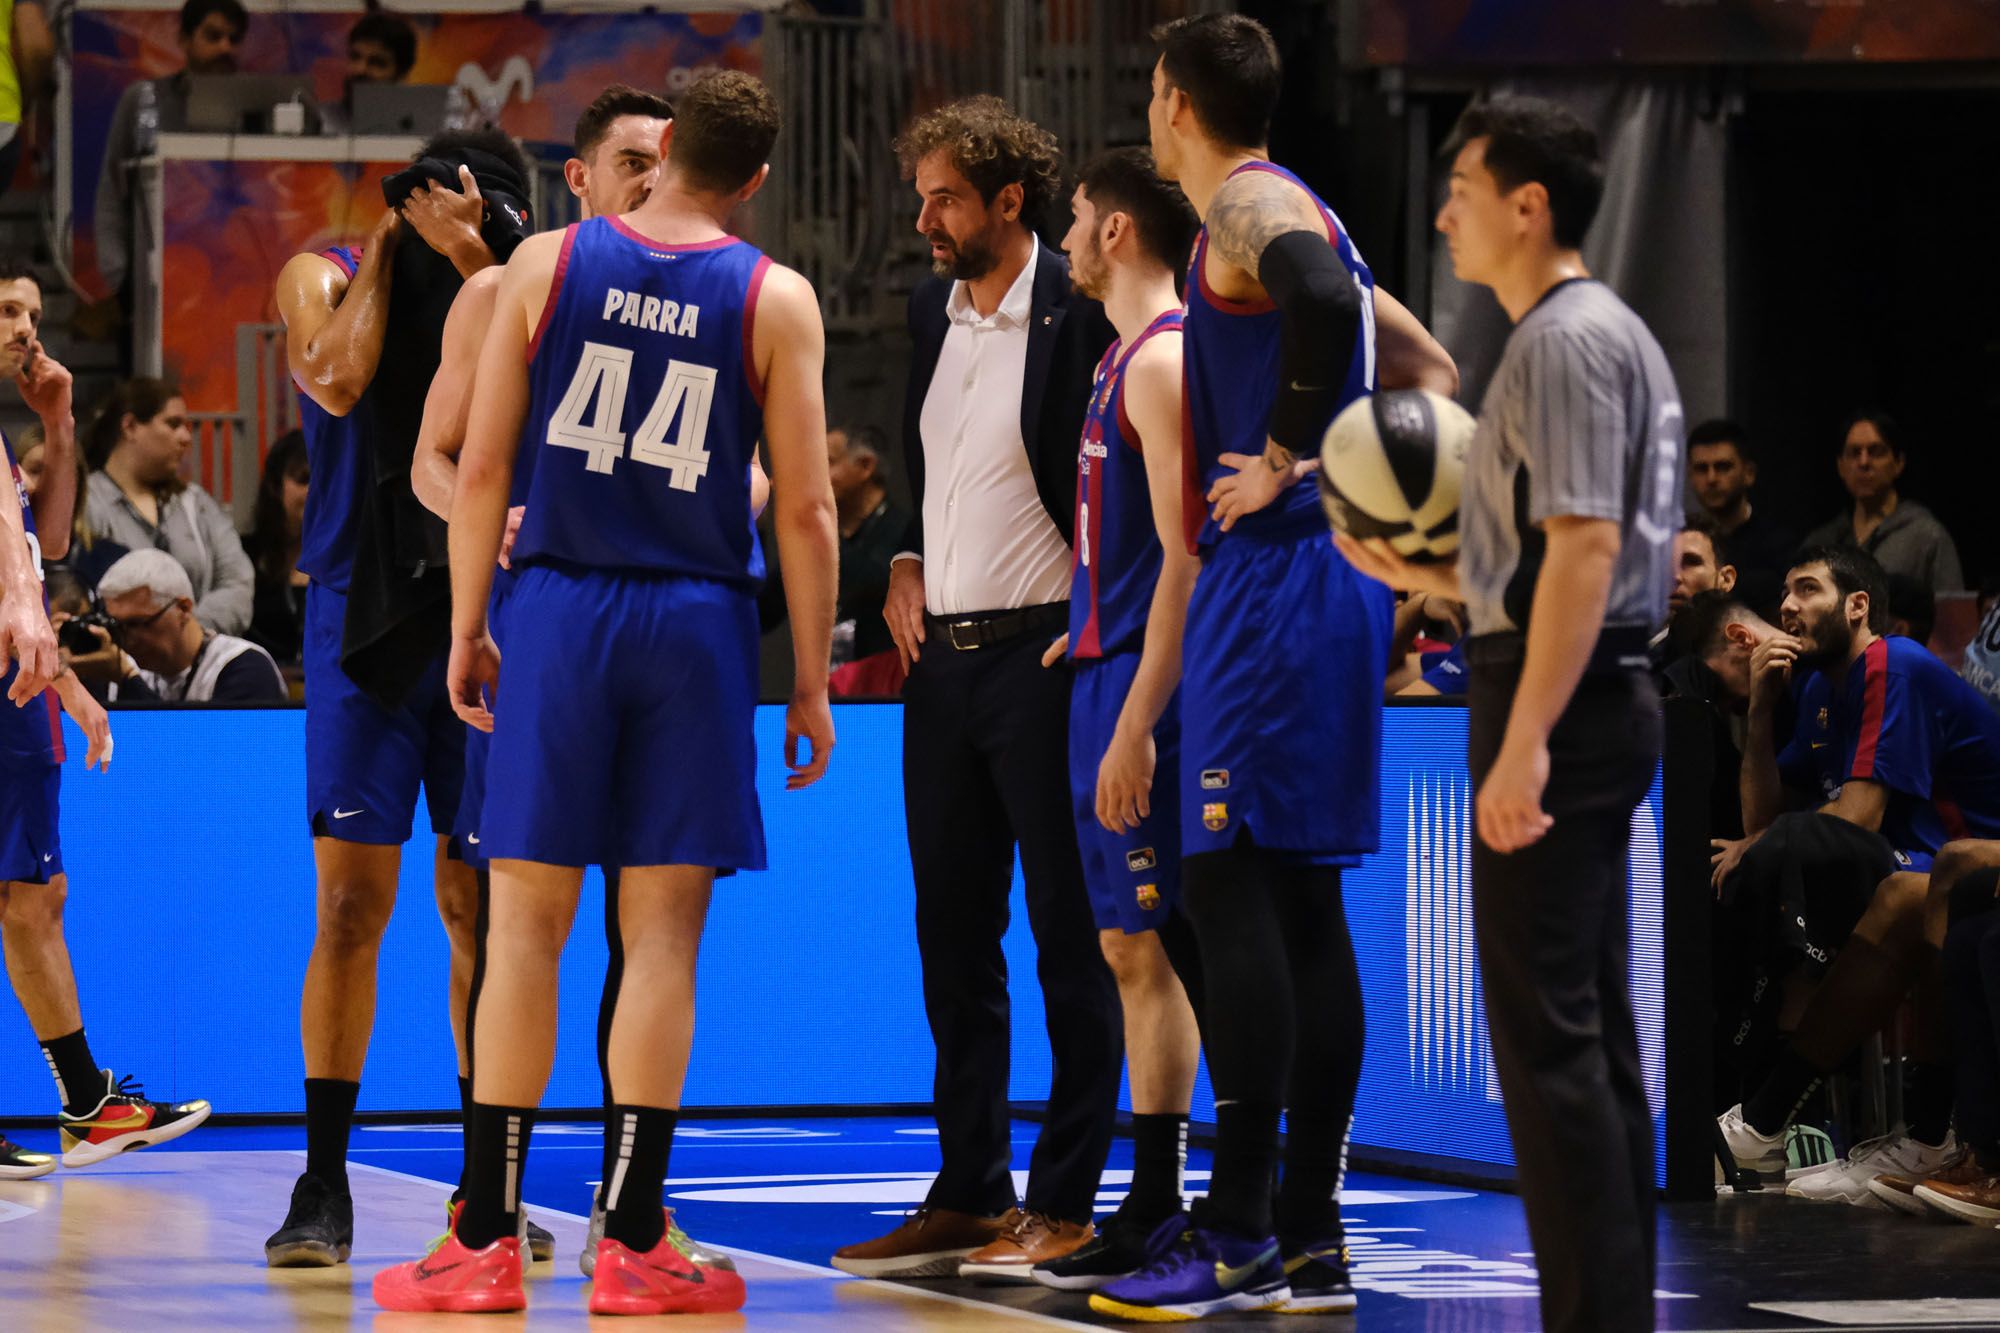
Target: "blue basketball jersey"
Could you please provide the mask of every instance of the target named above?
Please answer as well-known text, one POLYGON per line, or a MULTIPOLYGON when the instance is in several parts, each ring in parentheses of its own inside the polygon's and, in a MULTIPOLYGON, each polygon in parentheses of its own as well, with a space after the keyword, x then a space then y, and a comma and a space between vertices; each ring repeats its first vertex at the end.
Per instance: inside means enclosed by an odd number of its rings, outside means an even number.
MULTIPOLYGON (((1184 348, 1186 409, 1193 450, 1186 455, 1184 523, 1191 551, 1209 547, 1223 537, 1205 497, 1211 485, 1234 470, 1219 462, 1222 453, 1263 454, 1280 372, 1281 317, 1272 301, 1234 302, 1212 293, 1204 279, 1208 239, 1205 226, 1197 238, 1188 280, 1184 348)), ((1345 405, 1375 389, 1376 373, 1372 274, 1334 212, 1292 173, 1267 162, 1252 161, 1231 174, 1264 170, 1300 185, 1324 214, 1329 241, 1363 296, 1361 327, 1338 402, 1321 429, 1345 405)), ((1266 508, 1239 519, 1231 531, 1251 538, 1299 527, 1321 509, 1314 480, 1306 477, 1286 490, 1266 508)))
MULTIPOLYGON (((24 759, 57 764, 65 757, 58 700, 53 688, 45 690, 40 697, 17 709, 3 697, 11 687, 20 667, 11 657, 0 663, 0 755, 17 762, 24 759)), ((42 557, 28 490, 4 434, 0 434, 0 456, 4 456, 13 493, 19 505, 31 555, 38 577, 42 568, 42 557)), ((46 610, 47 597, 44 589, 43 599, 46 610)))
MULTIPOLYGON (((300 423, 307 450, 310 478, 303 520, 298 568, 311 578, 344 593, 350 582, 362 496, 367 483, 368 461, 354 415, 333 416, 302 391, 299 395, 300 423)), ((320 252, 353 279, 360 254, 346 247, 333 247, 320 252)))
POLYGON ((1157 333, 1181 330, 1183 315, 1177 310, 1162 314, 1126 348, 1115 341, 1098 366, 1077 460, 1077 503, 1072 567, 1069 654, 1074 660, 1106 657, 1142 649, 1146 623, 1163 556, 1153 518, 1147 472, 1140 439, 1124 409, 1125 372, 1141 347, 1157 333))
POLYGON ((542 562, 615 570, 697 576, 754 589, 765 571, 750 512, 750 467, 763 424, 762 392, 751 354, 755 303, 770 260, 755 248, 732 237, 690 246, 662 246, 615 218, 597 218, 568 228, 540 325, 529 347, 530 408, 520 443, 537 451, 525 515, 512 556, 517 566, 542 562))

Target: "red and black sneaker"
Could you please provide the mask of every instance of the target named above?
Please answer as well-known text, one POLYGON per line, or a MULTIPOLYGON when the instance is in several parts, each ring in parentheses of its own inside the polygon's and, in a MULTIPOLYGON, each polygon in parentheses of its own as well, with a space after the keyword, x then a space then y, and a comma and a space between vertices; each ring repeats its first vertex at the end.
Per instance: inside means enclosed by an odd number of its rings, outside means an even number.
POLYGON ((615 1239, 599 1240, 588 1309, 594 1315, 634 1315, 685 1313, 727 1313, 741 1309, 747 1297, 744 1282, 738 1273, 696 1262, 675 1241, 675 1229, 669 1212, 666 1230, 654 1248, 641 1255, 615 1239))
POLYGON ((59 1114, 62 1165, 69 1168, 84 1167, 120 1153, 171 1141, 193 1130, 205 1121, 213 1109, 206 1099, 170 1104, 148 1101, 132 1076, 117 1080, 110 1070, 103 1070, 105 1093, 93 1110, 81 1116, 59 1114))
POLYGON ((25 1149, 0 1135, 0 1180, 16 1180, 36 1178, 48 1174, 56 1169, 57 1162, 54 1156, 25 1149))
POLYGON ((451 1230, 421 1259, 393 1266, 376 1274, 371 1288, 377 1304, 390 1311, 471 1313, 520 1311, 527 1306, 523 1281, 522 1242, 518 1236, 505 1236, 474 1252, 459 1242, 455 1232, 460 1210, 453 1210, 451 1230))

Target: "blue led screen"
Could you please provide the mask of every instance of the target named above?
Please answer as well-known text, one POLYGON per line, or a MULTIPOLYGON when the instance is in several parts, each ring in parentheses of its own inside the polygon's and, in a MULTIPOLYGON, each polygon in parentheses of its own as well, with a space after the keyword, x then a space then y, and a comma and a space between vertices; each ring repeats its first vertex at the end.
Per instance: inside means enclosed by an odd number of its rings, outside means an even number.
MULTIPOLYGON (((63 786, 63 850, 70 877, 67 930, 90 1040, 101 1063, 140 1077, 153 1097, 209 1097, 220 1112, 283 1113, 301 1110, 298 992, 314 929, 314 872, 303 801, 303 713, 283 711, 114 713, 116 760, 109 775, 85 772, 75 731, 63 786)), ((688 1105, 721 1107, 927 1103, 933 1056, 922 1005, 900 787, 900 707, 855 705, 835 708, 838 743, 829 777, 804 793, 782 790, 783 708, 763 707, 757 719, 770 870, 719 881, 703 950, 688 1105)), ((1497 1163, 1511 1160, 1489 1057, 1472 941, 1463 710, 1447 706, 1389 709, 1384 744, 1382 852, 1345 876, 1345 897, 1370 1009, 1356 1144, 1497 1163)), ((364 1110, 455 1110, 455 1067, 446 1012, 447 955, 431 892, 432 839, 422 812, 404 857, 399 902, 381 954, 377 1020, 360 1102, 364 1110)), ((563 968, 557 1063, 545 1105, 578 1108, 597 1103, 596 1011, 604 961, 601 880, 590 875, 563 968)), ((1661 823, 1658 785, 1633 820, 1633 980, 1647 1081, 1658 1114, 1662 1082, 1661 823)), ((1030 1103, 1046 1096, 1050 1061, 1018 875, 1007 947, 1014 1002, 1011 1096, 1030 1103)), ((0 1002, 0 1116, 52 1115, 54 1087, 18 1005, 0 1002)), ((1196 1118, 1213 1118, 1205 1073, 1196 1091, 1196 1118)))

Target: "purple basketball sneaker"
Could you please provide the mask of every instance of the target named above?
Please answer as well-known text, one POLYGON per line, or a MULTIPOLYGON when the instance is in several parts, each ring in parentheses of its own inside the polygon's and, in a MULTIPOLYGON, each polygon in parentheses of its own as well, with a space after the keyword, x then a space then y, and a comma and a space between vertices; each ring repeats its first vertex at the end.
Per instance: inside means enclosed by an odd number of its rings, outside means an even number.
POLYGON ((1091 1295, 1090 1307, 1098 1313, 1131 1320, 1153 1322, 1197 1319, 1220 1313, 1280 1309, 1291 1296, 1275 1237, 1245 1239, 1191 1222, 1178 1240, 1152 1263, 1130 1276, 1110 1283, 1091 1295))

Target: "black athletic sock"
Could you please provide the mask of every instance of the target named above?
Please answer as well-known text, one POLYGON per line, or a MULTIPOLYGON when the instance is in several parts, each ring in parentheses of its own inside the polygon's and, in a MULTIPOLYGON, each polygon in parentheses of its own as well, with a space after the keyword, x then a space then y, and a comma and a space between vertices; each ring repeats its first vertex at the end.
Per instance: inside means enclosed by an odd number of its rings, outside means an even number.
POLYGON ((1121 1221, 1149 1233, 1160 1221, 1182 1210, 1188 1122, 1185 1114, 1133 1114, 1134 1170, 1130 1191, 1116 1213, 1121 1221))
POLYGON ((359 1082, 331 1079, 306 1078, 305 1083, 307 1158, 306 1173, 315 1177, 337 1194, 347 1194, 349 1189, 346 1171, 346 1162, 351 1126, 359 1091, 359 1082))
POLYGON ((1817 1088, 1825 1073, 1799 1053, 1794 1044, 1788 1043, 1780 1053, 1774 1067, 1762 1084, 1743 1106, 1743 1118, 1749 1126, 1767 1137, 1781 1134, 1806 1098, 1817 1088))
POLYGON ((605 1235, 639 1254, 655 1249, 666 1231, 662 1191, 679 1110, 621 1105, 614 1108, 606 1130, 617 1143, 614 1164, 606 1179, 603 1196, 607 1213, 605 1235))
POLYGON ((462 1149, 461 1172, 457 1186, 450 1197, 450 1202, 454 1204, 461 1202, 465 1195, 466 1179, 470 1158, 469 1144, 472 1116, 472 1102, 471 1079, 461 1075, 457 1080, 461 1104, 461 1133, 462 1149))
POLYGON ((1905 1116, 1910 1134, 1925 1145, 1935 1146, 1942 1144, 1950 1128, 1955 1081, 1954 1068, 1950 1063, 1912 1061, 1905 1062, 1903 1069, 1905 1116))
POLYGON ((623 946, 619 910, 619 879, 617 869, 606 869, 604 922, 607 948, 607 964, 598 1017, 597 1050, 602 1088, 602 1104, 606 1118, 601 1157, 598 1203, 602 1203, 602 1191, 611 1179, 616 1164, 618 1148, 613 1116, 617 1105, 609 1068, 609 1043, 623 972, 623 946))
POLYGON ((1365 1036, 1363 1002, 1355 955, 1342 904, 1339 870, 1331 867, 1291 866, 1279 869, 1275 899, 1290 965, 1296 1023, 1289 1092, 1283 1176, 1273 1213, 1279 1235, 1301 1244, 1330 1245, 1342 1240, 1338 1198, 1344 1174, 1349 1133, 1359 1083, 1365 1036))
POLYGON ((80 1028, 73 1033, 39 1044, 56 1082, 63 1112, 72 1116, 82 1116, 90 1113, 104 1100, 107 1088, 105 1076, 90 1052, 84 1030, 80 1028))
POLYGON ((473 1101, 467 1135, 466 1192, 456 1231, 459 1242, 472 1250, 482 1249, 501 1238, 516 1235, 519 1227, 520 1183, 536 1113, 535 1108, 490 1105, 473 1101))
POLYGON ((1217 1131, 1210 1193, 1197 1204, 1196 1214, 1204 1224, 1242 1236, 1259 1237, 1273 1235, 1272 1186, 1277 1164, 1280 1109, 1276 1104, 1236 1102, 1216 1105, 1217 1131))

